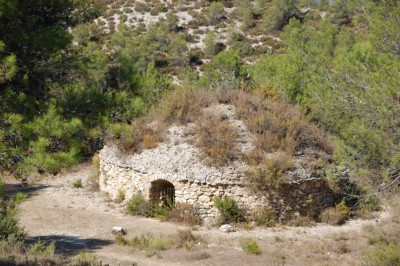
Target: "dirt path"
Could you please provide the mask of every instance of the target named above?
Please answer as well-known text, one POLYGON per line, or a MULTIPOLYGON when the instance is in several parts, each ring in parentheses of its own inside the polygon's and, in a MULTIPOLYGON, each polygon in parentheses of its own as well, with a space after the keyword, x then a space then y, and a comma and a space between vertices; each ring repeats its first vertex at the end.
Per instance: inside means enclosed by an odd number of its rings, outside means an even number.
POLYGON ((352 247, 355 242, 360 248, 360 236, 363 227, 375 225, 376 221, 355 220, 339 227, 324 225, 320 225, 308 228, 277 228, 273 229, 239 230, 229 234, 220 232, 217 228, 210 228, 202 227, 195 232, 205 238, 208 244, 191 251, 183 249, 173 249, 152 254, 117 245, 111 232, 112 226, 122 226, 128 233, 128 238, 146 233, 169 235, 174 235, 185 227, 152 219, 131 216, 124 214, 122 208, 116 204, 107 200, 106 196, 99 192, 94 192, 85 186, 91 171, 90 165, 84 163, 67 173, 55 178, 41 180, 30 188, 27 200, 22 203, 19 208, 20 222, 25 229, 30 240, 34 241, 39 239, 49 241, 55 240, 57 249, 69 256, 76 255, 79 251, 86 250, 92 252, 104 262, 113 265, 132 265, 133 261, 141 265, 283 265, 329 265, 340 262, 340 265, 357 265, 356 261, 361 254, 359 248, 345 252, 338 257, 335 250, 337 242, 352 247), (239 240, 244 237, 256 238, 264 252, 261 256, 254 256, 246 255, 239 247, 239 240), (73 188, 72 182, 77 179, 82 179, 84 188, 73 188))

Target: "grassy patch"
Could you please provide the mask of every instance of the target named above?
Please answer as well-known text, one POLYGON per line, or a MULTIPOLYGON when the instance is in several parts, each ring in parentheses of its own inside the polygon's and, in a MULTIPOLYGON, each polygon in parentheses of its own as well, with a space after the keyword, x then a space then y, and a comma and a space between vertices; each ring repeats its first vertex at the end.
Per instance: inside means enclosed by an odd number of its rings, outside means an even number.
POLYGON ((12 198, 10 202, 10 205, 13 206, 17 205, 21 203, 26 199, 27 195, 25 193, 21 192, 17 192, 12 198))
POLYGON ((74 180, 72 184, 73 188, 83 188, 83 186, 82 179, 77 179, 75 180, 74 180))
POLYGON ((400 243, 396 243, 398 244, 391 244, 384 246, 379 246, 375 248, 371 251, 366 254, 362 259, 363 265, 374 266, 379 266, 400 265, 400 243))
POLYGON ((167 237, 163 236, 158 236, 160 237, 156 237, 150 240, 149 247, 151 249, 161 251, 166 250, 172 247, 173 243, 173 241, 167 237))
POLYGON ((251 255, 259 255, 261 254, 261 250, 259 246, 255 240, 250 238, 244 238, 240 240, 240 245, 243 251, 251 255))
POLYGON ((155 236, 151 233, 143 234, 136 236, 132 237, 129 242, 125 242, 126 239, 121 240, 123 245, 128 244, 135 249, 147 251, 162 251, 170 249, 174 247, 177 248, 185 248, 186 250, 190 250, 194 249, 196 243, 202 243, 204 242, 202 238, 193 234, 192 230, 180 230, 176 236, 167 236, 163 235, 155 236))
POLYGON ((152 235, 147 234, 143 234, 140 236, 136 236, 130 239, 132 240, 129 241, 129 245, 136 249, 143 250, 144 250, 148 248, 150 244, 150 240, 152 236, 152 235))
POLYGON ((161 101, 156 110, 152 111, 152 115, 161 119, 165 123, 169 124, 173 123, 184 124, 191 122, 194 122, 196 117, 200 116, 202 109, 210 104, 212 100, 209 94, 205 91, 199 91, 188 89, 178 89, 168 94, 162 101, 161 101))
POLYGON ((41 241, 39 240, 28 249, 28 253, 32 255, 40 255, 53 256, 55 253, 55 241, 54 241, 47 245, 44 241, 41 241))
POLYGON ((96 257, 88 252, 84 251, 81 251, 80 253, 73 258, 73 265, 82 266, 100 266, 102 263, 98 261, 96 257))
POLYGON ((143 250, 150 250, 161 251, 169 249, 173 246, 173 241, 171 238, 164 236, 160 235, 162 236, 155 237, 151 234, 143 234, 140 236, 136 236, 132 238, 129 242, 130 246, 131 246, 136 249, 143 250))
POLYGON ((380 236, 368 236, 367 241, 369 245, 382 244, 388 244, 388 240, 382 235, 378 235, 380 236))

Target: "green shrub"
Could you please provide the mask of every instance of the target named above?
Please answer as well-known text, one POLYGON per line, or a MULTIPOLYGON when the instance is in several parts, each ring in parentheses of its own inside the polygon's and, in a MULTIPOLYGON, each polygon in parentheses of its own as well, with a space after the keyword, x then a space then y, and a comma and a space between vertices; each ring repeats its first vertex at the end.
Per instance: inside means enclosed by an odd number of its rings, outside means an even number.
POLYGON ((131 150, 135 148, 135 146, 137 151, 137 147, 140 142, 141 135, 140 132, 134 130, 134 129, 131 125, 127 124, 114 124, 111 126, 112 136, 113 138, 115 143, 120 150, 126 152, 131 150))
POLYGON ((75 180, 74 180, 72 185, 73 185, 74 188, 83 188, 82 179, 77 179, 75 180))
POLYGON ((25 193, 21 192, 18 192, 12 197, 11 202, 10 204, 14 205, 18 205, 19 204, 25 200, 27 196, 25 193))
POLYGON ((211 25, 215 24, 221 21, 221 20, 225 15, 225 10, 223 4, 219 2, 214 2, 209 6, 208 15, 208 19, 211 25))
POLYGON ((350 211, 350 210, 347 206, 345 201, 343 199, 341 202, 335 205, 335 210, 340 213, 342 213, 342 214, 345 219, 349 217, 350 211))
POLYGON ((206 36, 204 42, 205 46, 204 50, 205 54, 209 56, 213 56, 217 54, 221 51, 216 40, 216 36, 214 32, 212 31, 210 31, 206 36))
POLYGON ((235 42, 231 45, 231 49, 233 49, 239 51, 240 55, 243 56, 248 56, 252 55, 255 51, 255 48, 252 47, 251 44, 250 44, 246 42, 235 42))
POLYGON ((173 207, 174 206, 170 205, 172 203, 168 203, 168 201, 166 205, 161 205, 161 206, 157 204, 153 204, 153 217, 158 218, 162 220, 166 220, 168 216, 169 213, 173 207))
POLYGON ((363 197, 360 198, 358 203, 359 205, 357 209, 357 215, 364 216, 365 216, 374 212, 382 210, 381 203, 381 202, 378 196, 371 193, 364 192, 367 193, 361 196, 363 197))
POLYGON ((178 26, 179 20, 178 16, 177 16, 172 12, 168 12, 166 16, 166 24, 167 30, 172 32, 176 30, 178 26))
POLYGON ((234 50, 226 50, 219 53, 213 57, 212 61, 205 66, 204 75, 200 78, 198 83, 200 87, 210 89, 219 92, 232 91, 230 90, 240 89, 242 81, 245 76, 245 69, 242 64, 239 52, 234 50))
POLYGON ((81 251, 80 253, 73 258, 73 265, 80 266, 99 266, 101 265, 101 261, 100 263, 95 256, 85 251, 81 251))
POLYGON ((153 204, 147 200, 146 200, 142 194, 136 194, 132 196, 132 197, 129 201, 126 206, 126 210, 129 214, 134 215, 142 216, 146 217, 150 217, 154 216, 154 204, 153 204))
POLYGON ((191 225, 200 224, 201 222, 200 217, 192 205, 186 204, 181 204, 173 205, 172 203, 168 203, 164 205, 159 205, 146 200, 142 194, 135 194, 131 198, 126 205, 126 210, 128 214, 149 217, 153 217, 174 222, 187 224, 191 225))
POLYGON ((5 210, 3 209, 0 213, 0 241, 9 239, 10 237, 15 239, 21 242, 24 238, 24 232, 22 228, 18 226, 18 221, 16 217, 16 213, 15 210, 9 209, 11 210, 5 210))
POLYGON ((371 266, 391 266, 400 265, 400 243, 396 243, 398 244, 391 244, 384 246, 379 246, 375 248, 364 256, 362 260, 362 265, 371 266))
POLYGON ((168 10, 167 6, 163 3, 158 3, 156 6, 156 10, 161 13, 164 13, 168 11, 168 10))
POLYGON ((245 239, 241 239, 240 242, 241 247, 245 253, 246 252, 248 254, 255 255, 259 255, 261 254, 261 250, 259 246, 255 240, 250 238, 243 238, 245 239))
POLYGON ((223 223, 238 222, 244 221, 244 212, 238 205, 235 199, 228 197, 222 199, 215 197, 214 200, 215 206, 219 211, 221 215, 223 220, 222 221, 223 223))
POLYGON ((26 195, 20 192, 17 193, 10 202, 4 199, 5 195, 5 184, 0 173, 0 242, 5 245, 9 243, 18 243, 23 241, 25 236, 23 228, 18 225, 18 221, 16 215, 16 211, 14 208, 16 204, 25 199, 26 195))
POLYGON ((73 118, 69 120, 62 117, 59 112, 54 103, 52 102, 46 113, 25 124, 24 130, 20 133, 29 139, 29 146, 30 156, 26 157, 20 164, 21 168, 28 172, 30 172, 39 168, 43 168, 47 173, 56 174, 63 168, 67 168, 72 166, 79 162, 85 137, 84 126, 81 120, 77 118, 73 118))
POLYGON ((55 241, 54 241, 47 245, 44 241, 41 241, 39 240, 28 249, 28 253, 32 255, 40 255, 51 256, 55 254, 55 241))

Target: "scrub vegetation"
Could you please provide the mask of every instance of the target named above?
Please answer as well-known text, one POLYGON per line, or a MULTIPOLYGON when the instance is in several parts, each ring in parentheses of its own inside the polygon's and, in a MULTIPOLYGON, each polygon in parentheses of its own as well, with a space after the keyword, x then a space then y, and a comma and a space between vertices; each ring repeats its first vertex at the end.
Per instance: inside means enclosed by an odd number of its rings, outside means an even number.
MULTIPOLYGON (((123 152, 139 152, 157 147, 163 140, 167 125, 194 123, 196 138, 195 144, 207 158, 206 162, 213 167, 225 165, 239 157, 250 165, 247 176, 253 186, 260 191, 278 186, 299 153, 311 158, 305 167, 313 168, 342 195, 335 207, 324 211, 318 219, 339 225, 352 216, 365 216, 378 209, 397 193, 400 176, 400 24, 400 7, 398 1, 384 0, 338 0, 334 1, 298 0, 191 1, 75 0, 0 1, 0 174, 20 178, 55 175, 91 157, 97 167, 88 186, 98 188, 98 151, 106 144, 114 144, 123 152), (238 118, 243 120, 255 138, 252 152, 244 153, 236 146, 237 132, 220 115, 201 112, 213 102, 234 105, 238 118), (335 169, 346 169, 352 183, 351 187, 343 188, 335 176, 335 169)), ((0 238, 2 258, 24 247, 24 232, 18 225, 15 213, 16 202, 1 193, 0 238)), ((394 265, 399 262, 399 239, 387 241, 378 237, 370 240, 380 244, 363 258, 366 265, 394 265)), ((158 209, 136 195, 127 205, 128 212, 147 216, 168 216, 164 210, 158 209)), ((54 244, 39 242, 24 251, 28 260, 33 256, 46 260, 55 256, 54 244)), ((197 222, 196 212, 183 205, 168 211, 170 218, 191 224, 197 222)), ((224 219, 239 221, 242 215, 228 198, 215 202, 225 213, 224 219)), ((268 226, 275 224, 274 215, 261 209, 256 212, 261 224, 268 226)), ((149 241, 151 248, 163 250, 172 244, 162 238, 149 241)), ((257 244, 250 241, 243 246, 251 254, 260 253, 257 244)), ((90 260, 95 263, 95 259, 82 252, 75 262, 90 260)), ((82 181, 78 179, 70 183, 76 188, 82 188, 82 181)), ((120 200, 125 201, 125 193, 120 191, 120 200)))

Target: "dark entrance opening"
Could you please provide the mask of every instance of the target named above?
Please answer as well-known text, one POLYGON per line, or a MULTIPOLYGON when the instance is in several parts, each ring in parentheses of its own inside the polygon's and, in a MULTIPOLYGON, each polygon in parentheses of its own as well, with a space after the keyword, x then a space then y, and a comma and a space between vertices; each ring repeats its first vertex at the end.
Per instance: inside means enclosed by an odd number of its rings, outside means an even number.
POLYGON ((175 201, 175 189, 172 183, 169 182, 165 180, 156 180, 152 182, 151 181, 151 185, 149 193, 149 198, 151 202, 160 204, 161 205, 172 207, 174 205, 175 201))

